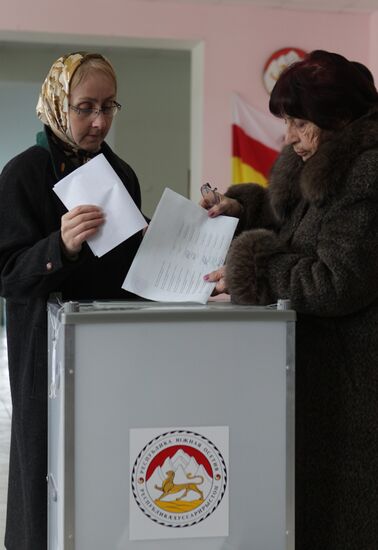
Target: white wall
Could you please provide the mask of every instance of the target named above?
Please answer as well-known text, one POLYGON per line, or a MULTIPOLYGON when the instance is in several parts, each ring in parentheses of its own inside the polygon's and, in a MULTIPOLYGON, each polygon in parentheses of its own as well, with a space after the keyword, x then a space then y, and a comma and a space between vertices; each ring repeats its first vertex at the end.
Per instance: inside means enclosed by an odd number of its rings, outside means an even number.
POLYGON ((0 171, 8 160, 34 143, 36 133, 41 129, 41 125, 36 116, 30 116, 35 112, 36 100, 38 96, 40 85, 33 82, 22 82, 6 81, 0 80, 0 104, 2 107, 0 133, 1 146, 0 151, 0 171))
POLYGON ((185 196, 189 196, 190 138, 190 52, 180 51, 140 49, 130 50, 119 52, 112 51, 111 58, 119 78, 118 98, 124 107, 116 121, 116 148, 121 157, 128 160, 137 173, 142 185, 146 213, 152 215, 152 206, 157 204, 165 187, 170 187, 185 196))

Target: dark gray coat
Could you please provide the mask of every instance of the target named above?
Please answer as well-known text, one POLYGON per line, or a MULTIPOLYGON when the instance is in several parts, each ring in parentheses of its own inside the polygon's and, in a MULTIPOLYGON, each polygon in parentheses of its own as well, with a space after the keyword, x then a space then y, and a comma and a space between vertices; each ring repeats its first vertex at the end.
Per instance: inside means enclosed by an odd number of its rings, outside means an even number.
POLYGON ((376 550, 378 546, 378 113, 374 112, 354 122, 320 146, 316 154, 305 163, 288 146, 273 167, 268 190, 251 184, 231 187, 227 194, 239 200, 245 207, 239 230, 250 228, 235 239, 227 260, 227 279, 233 302, 244 304, 268 304, 287 297, 298 314, 296 353, 296 550, 376 550))
MULTIPOLYGON (((85 244, 76 262, 67 261, 62 253, 60 239, 60 220, 66 209, 52 190, 53 184, 74 169, 66 155, 51 140, 47 147, 33 146, 10 161, 0 176, 0 295, 6 298, 9 370, 13 409, 6 536, 6 549, 11 550, 46 550, 47 500, 46 482, 47 466, 47 333, 46 302, 50 293, 61 292, 63 300, 76 299, 127 298, 128 294, 120 288, 141 240, 141 234, 136 235, 101 258, 96 258, 85 244)), ((102 151, 123 182, 136 204, 140 208, 140 192, 138 180, 132 169, 103 144, 102 151)))

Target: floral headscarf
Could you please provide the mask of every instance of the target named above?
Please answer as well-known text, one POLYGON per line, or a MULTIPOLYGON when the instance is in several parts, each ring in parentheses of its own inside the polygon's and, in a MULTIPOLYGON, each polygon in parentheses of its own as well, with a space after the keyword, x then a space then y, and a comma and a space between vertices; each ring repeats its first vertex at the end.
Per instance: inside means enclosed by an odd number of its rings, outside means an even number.
MULTIPOLYGON (((37 105, 36 110, 38 118, 45 124, 49 126, 55 135, 75 151, 79 148, 73 139, 70 128, 68 112, 69 108, 69 99, 68 99, 70 83, 74 73, 87 57, 94 55, 84 52, 76 52, 61 57, 54 62, 43 84, 37 105)), ((102 57, 98 53, 95 57, 102 57)))

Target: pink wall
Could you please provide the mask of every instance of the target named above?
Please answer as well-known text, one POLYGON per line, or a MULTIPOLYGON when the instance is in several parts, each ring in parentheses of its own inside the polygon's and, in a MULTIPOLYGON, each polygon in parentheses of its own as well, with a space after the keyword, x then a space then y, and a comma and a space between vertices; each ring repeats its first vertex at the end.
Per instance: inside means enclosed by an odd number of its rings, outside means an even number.
POLYGON ((231 144, 230 128, 231 120, 230 99, 233 91, 237 91, 250 103, 260 109, 267 109, 268 96, 263 87, 261 76, 263 64, 274 50, 287 46, 296 46, 308 51, 319 48, 328 49, 368 64, 378 75, 378 59, 371 54, 371 33, 378 34, 378 14, 370 17, 366 14, 339 14, 323 12, 268 10, 241 5, 210 4, 206 5, 143 1, 112 0, 105 5, 98 0, 81 0, 80 5, 80 15, 77 11, 77 3, 72 0, 65 0, 63 12, 60 5, 40 0, 34 0, 32 9, 23 17, 25 0, 13 0, 2 13, 0 24, 0 37, 9 36, 16 40, 22 39, 21 33, 53 33, 52 42, 56 42, 57 34, 81 35, 104 37, 120 37, 158 39, 176 39, 203 42, 204 46, 202 169, 196 180, 210 181, 221 188, 226 188, 230 184, 231 170, 230 162, 231 144))
POLYGON ((369 66, 376 78, 377 83, 378 81, 378 11, 371 15, 370 22, 370 51, 369 66))

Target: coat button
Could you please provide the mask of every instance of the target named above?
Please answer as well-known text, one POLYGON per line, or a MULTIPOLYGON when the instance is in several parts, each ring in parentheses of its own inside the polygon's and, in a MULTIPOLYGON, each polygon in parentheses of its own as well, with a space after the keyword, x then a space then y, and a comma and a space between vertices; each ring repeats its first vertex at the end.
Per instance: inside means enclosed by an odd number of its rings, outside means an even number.
POLYGON ((51 271, 53 269, 53 265, 52 262, 48 262, 46 265, 46 267, 47 271, 51 271))

